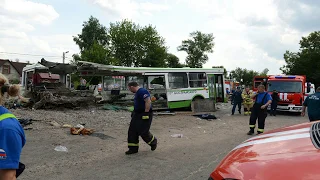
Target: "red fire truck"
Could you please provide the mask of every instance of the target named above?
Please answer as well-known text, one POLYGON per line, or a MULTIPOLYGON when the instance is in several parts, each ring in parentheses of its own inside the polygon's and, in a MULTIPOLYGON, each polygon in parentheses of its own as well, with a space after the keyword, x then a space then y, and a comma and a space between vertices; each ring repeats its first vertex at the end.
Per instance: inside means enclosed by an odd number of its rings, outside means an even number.
POLYGON ((266 76, 258 76, 254 77, 253 88, 254 91, 258 91, 257 90, 258 85, 262 83, 266 86, 267 91, 271 94, 274 89, 278 92, 280 100, 278 104, 277 110, 280 111, 297 112, 301 112, 302 110, 302 105, 305 98, 307 92, 306 91, 307 88, 305 87, 306 81, 306 76, 304 75, 270 75, 266 76))

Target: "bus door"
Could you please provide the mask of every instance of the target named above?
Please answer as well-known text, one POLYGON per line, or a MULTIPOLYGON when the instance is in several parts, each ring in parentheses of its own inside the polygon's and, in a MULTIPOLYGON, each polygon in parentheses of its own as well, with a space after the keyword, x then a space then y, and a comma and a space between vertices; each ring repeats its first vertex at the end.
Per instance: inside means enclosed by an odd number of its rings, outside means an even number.
POLYGON ((208 79, 208 83, 209 97, 211 99, 215 101, 213 102, 217 102, 216 95, 216 88, 215 75, 213 74, 207 74, 208 79))
POLYGON ((168 108, 167 93, 165 75, 165 73, 145 73, 144 84, 144 88, 146 88, 149 92, 151 96, 152 105, 153 109, 166 109, 168 108))

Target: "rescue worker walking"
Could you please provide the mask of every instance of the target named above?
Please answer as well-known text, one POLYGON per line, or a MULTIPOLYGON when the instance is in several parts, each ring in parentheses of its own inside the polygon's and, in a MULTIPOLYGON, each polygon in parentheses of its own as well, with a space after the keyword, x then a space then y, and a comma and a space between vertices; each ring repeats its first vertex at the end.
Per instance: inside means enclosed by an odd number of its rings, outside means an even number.
POLYGON ((320 87, 318 87, 315 93, 308 96, 305 100, 303 104, 303 106, 301 115, 304 116, 305 116, 305 111, 307 106, 308 108, 308 115, 310 122, 318 120, 320 120, 320 87))
POLYGON ((254 134, 255 124, 256 126, 256 121, 258 118, 258 128, 257 133, 260 134, 264 132, 265 120, 267 116, 267 109, 268 105, 272 103, 272 99, 269 93, 267 92, 265 92, 265 86, 263 85, 259 85, 258 88, 258 93, 257 93, 252 96, 257 98, 256 99, 251 112, 250 121, 249 123, 250 131, 246 134, 250 135, 254 134))
POLYGON ((236 107, 237 105, 238 107, 238 111, 240 115, 241 113, 241 108, 242 100, 243 100, 241 95, 241 91, 240 87, 237 87, 237 90, 233 93, 232 97, 233 105, 232 111, 232 115, 234 115, 236 107))
POLYGON ((253 105, 253 101, 252 97, 253 95, 252 91, 249 91, 251 90, 247 87, 245 90, 244 92, 243 90, 242 96, 244 108, 244 115, 248 115, 252 113, 251 112, 253 105))
POLYGON ((275 90, 273 90, 273 94, 271 95, 272 99, 270 114, 272 117, 272 115, 276 116, 277 105, 280 100, 279 95, 278 97, 278 92, 275 90))
POLYGON ((135 93, 134 102, 134 111, 133 111, 131 116, 131 120, 128 132, 128 146, 129 150, 125 152, 127 155, 137 153, 139 148, 139 136, 141 136, 144 141, 149 145, 151 146, 151 150, 154 151, 157 147, 157 140, 155 136, 151 134, 149 130, 151 126, 153 113, 152 114, 152 109, 151 100, 149 92, 145 89, 144 88, 140 88, 137 82, 131 82, 128 84, 128 88, 131 92, 135 93))

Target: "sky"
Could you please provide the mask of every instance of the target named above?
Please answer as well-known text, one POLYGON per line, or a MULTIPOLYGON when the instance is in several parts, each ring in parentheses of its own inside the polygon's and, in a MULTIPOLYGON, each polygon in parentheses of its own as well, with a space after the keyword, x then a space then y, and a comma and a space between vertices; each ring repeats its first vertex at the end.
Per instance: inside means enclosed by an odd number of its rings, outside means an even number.
POLYGON ((150 0, 28 0, 0 0, 0 59, 9 59, 15 61, 36 63, 43 57, 47 60, 54 62, 62 62, 62 52, 70 51, 66 55, 66 63, 72 58, 72 54, 79 53, 79 49, 72 38, 81 32, 83 22, 88 20, 91 15, 99 19, 100 23, 108 27, 111 22, 121 21, 123 19, 128 19, 143 26, 151 24, 156 27, 161 36, 165 38, 168 51, 178 56, 181 62, 185 62, 186 52, 177 52, 177 48, 183 40, 188 39, 191 32, 196 31, 213 34, 215 45, 213 53, 208 54, 209 60, 203 67, 224 66, 228 72, 238 67, 261 71, 265 68, 269 68, 269 74, 281 74, 280 68, 285 64, 283 56, 286 50, 293 51, 299 51, 299 42, 302 36, 307 36, 309 33, 320 29, 320 22, 318 18, 320 14, 320 1, 306 0, 266 0, 260 1, 252 0, 150 0))

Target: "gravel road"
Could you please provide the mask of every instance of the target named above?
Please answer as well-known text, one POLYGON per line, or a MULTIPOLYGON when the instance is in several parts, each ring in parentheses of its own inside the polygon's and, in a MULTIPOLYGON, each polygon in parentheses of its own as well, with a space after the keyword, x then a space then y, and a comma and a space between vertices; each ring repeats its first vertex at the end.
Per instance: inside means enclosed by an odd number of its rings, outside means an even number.
MULTIPOLYGON (((193 116, 191 112, 179 112, 175 115, 167 115, 155 116, 151 130, 159 140, 158 149, 152 152, 149 147, 141 139, 139 154, 127 156, 123 153, 127 150, 126 138, 130 117, 130 112, 122 111, 118 112, 89 108, 82 110, 51 111, 39 110, 11 110, 15 115, 22 118, 31 118, 37 120, 30 126, 31 130, 26 130, 27 143, 23 150, 21 160, 27 166, 25 171, 19 179, 28 180, 78 180, 86 179, 99 180, 128 179, 132 180, 149 179, 169 179, 167 180, 186 179, 194 180, 207 179, 212 171, 227 153, 237 145, 248 138, 246 134, 248 130, 248 116, 236 114, 232 117, 230 113, 231 109, 230 104, 219 104, 219 110, 214 114, 219 118, 213 121, 201 120, 193 116), (71 135, 68 128, 50 126, 49 121, 55 121, 60 124, 76 125, 84 122, 86 127, 95 129, 95 134, 89 136, 71 135), (53 150, 60 145, 67 147, 68 152, 60 152, 53 150), (183 138, 173 138, 172 134, 183 134, 183 138)), ((275 117, 268 117, 266 123, 266 130, 309 121, 307 119, 296 115, 282 114, 275 117)))

